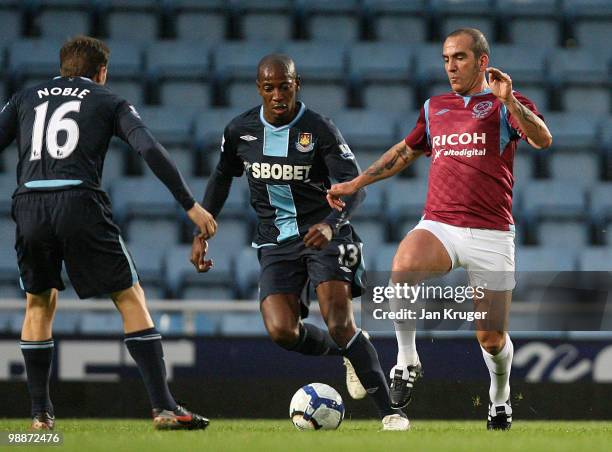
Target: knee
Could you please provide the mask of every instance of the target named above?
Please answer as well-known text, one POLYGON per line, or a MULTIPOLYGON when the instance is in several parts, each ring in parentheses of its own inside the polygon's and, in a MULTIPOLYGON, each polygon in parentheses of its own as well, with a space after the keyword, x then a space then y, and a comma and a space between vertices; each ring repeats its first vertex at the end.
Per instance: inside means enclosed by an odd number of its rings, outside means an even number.
POLYGON ((480 332, 478 335, 478 340, 482 348, 488 353, 492 355, 495 355, 501 351, 505 344, 505 332, 488 331, 486 332, 480 332))
POLYGON ((400 255, 396 254, 393 260, 392 267, 392 273, 402 273, 401 280, 409 284, 418 284, 423 279, 420 275, 424 268, 426 263, 424 261, 418 254, 414 253, 400 255))
POLYGON ((281 347, 288 350, 292 349, 297 343, 299 339, 299 329, 297 325, 293 326, 280 324, 276 324, 266 325, 269 336, 272 340, 274 342, 281 347))
POLYGON ((353 337, 356 331, 355 326, 348 318, 347 320, 339 322, 333 321, 328 323, 328 330, 330 335, 336 344, 340 347, 345 347, 353 337))
POLYGON ((57 289, 49 289, 51 290, 36 294, 27 294, 26 312, 28 315, 41 316, 49 316, 55 313, 57 297, 57 289))

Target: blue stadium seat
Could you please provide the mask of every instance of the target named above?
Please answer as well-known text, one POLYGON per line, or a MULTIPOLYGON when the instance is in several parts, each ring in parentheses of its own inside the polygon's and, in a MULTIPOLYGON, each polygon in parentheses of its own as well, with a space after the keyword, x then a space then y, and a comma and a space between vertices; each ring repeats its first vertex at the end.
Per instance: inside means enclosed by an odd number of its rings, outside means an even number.
MULTIPOLYGON (((109 82, 113 82, 117 79, 121 79, 140 80, 142 77, 142 73, 144 66, 142 47, 142 43, 134 43, 124 39, 110 39, 105 41, 108 46, 111 50, 111 54, 109 62, 109 82)), ((138 29, 140 27, 132 27, 138 29)))
POLYGON ((22 329, 24 317, 24 312, 20 312, 18 313, 14 313, 10 314, 9 325, 9 331, 12 333, 20 333, 22 329))
POLYGON ((21 16, 20 12, 16 11, 8 10, 0 10, 0 38, 5 42, 9 40, 13 40, 18 39, 21 34, 21 16))
POLYGON ((157 219, 133 217, 128 221, 123 229, 126 241, 143 245, 150 244, 154 244, 158 247, 165 248, 171 247, 179 243, 179 235, 180 223, 174 219, 157 219))
POLYGON ((165 335, 179 336, 183 336, 185 332, 184 331, 185 322, 184 321, 183 314, 179 313, 163 313, 158 312, 151 314, 155 325, 159 332, 165 335))
POLYGON ((191 39, 201 41, 205 40, 208 43, 214 43, 222 41, 225 37, 226 33, 226 15, 225 17, 227 2, 224 0, 172 0, 170 5, 175 9, 177 34, 180 39, 191 39))
POLYGON ((347 87, 342 83, 318 83, 315 81, 303 81, 298 95, 300 100, 304 102, 307 107, 322 115, 335 117, 335 113, 339 110, 344 109, 347 105, 347 87))
POLYGON ((541 85, 546 82, 545 69, 545 57, 547 52, 546 48, 535 44, 530 47, 527 53, 524 46, 496 45, 491 49, 490 66, 496 67, 509 74, 513 81, 513 86, 520 91, 524 85, 541 85))
POLYGON ((387 217, 394 222, 402 221, 408 219, 412 220, 421 217, 425 203, 427 191, 427 182, 423 179, 417 179, 413 181, 397 180, 391 182, 388 187, 388 194, 387 217))
POLYGON ((247 41, 258 40, 279 40, 279 41, 291 39, 292 35, 293 22, 292 11, 292 0, 242 0, 238 2, 239 13, 242 19, 242 35, 247 41))
MULTIPOLYGON (((229 195, 224 204, 220 217, 223 221, 228 218, 235 219, 239 218, 244 220, 252 217, 252 210, 249 204, 248 185, 246 176, 237 178, 233 178, 229 195)), ((195 193, 196 198, 200 198, 205 191, 208 181, 206 178, 193 178, 189 180, 189 185, 195 193)), ((218 156, 214 163, 216 166, 218 156)))
POLYGON ((123 324, 120 316, 118 312, 114 313, 96 313, 88 312, 81 315, 80 332, 84 334, 107 335, 115 335, 123 333, 123 324))
POLYGON ((78 35, 89 35, 90 25, 90 13, 85 9, 79 10, 49 9, 45 6, 36 19, 36 22, 40 28, 41 37, 56 37, 66 39, 78 35))
POLYGON ((590 247, 581 250, 579 256, 579 269, 582 271, 605 271, 609 272, 612 267, 612 247, 590 247))
POLYGON ((144 280, 146 284, 151 283, 159 285, 163 282, 164 270, 164 261, 167 245, 164 241, 153 241, 149 242, 139 241, 137 237, 132 237, 127 246, 140 277, 144 280))
POLYGON ((208 314, 198 313, 195 317, 195 328, 196 334, 201 335, 217 335, 219 332, 220 324, 222 316, 217 315, 213 314, 208 314))
POLYGON ((248 233, 247 224, 241 220, 228 220, 224 219, 219 221, 219 226, 216 234, 213 238, 209 240, 209 254, 212 256, 217 256, 223 253, 234 255, 239 253, 243 248, 249 244, 251 238, 248 233))
POLYGON ((360 36, 360 18, 358 4, 358 0, 338 0, 331 2, 324 0, 298 0, 297 4, 305 16, 309 30, 308 34, 311 39, 330 42, 347 41, 357 41, 360 36))
POLYGON ((564 219, 578 219, 583 217, 586 206, 584 189, 577 187, 570 186, 560 181, 547 182, 541 181, 532 181, 528 184, 524 184, 520 188, 523 206, 529 214, 534 215, 539 218, 564 219))
POLYGON ((427 38, 427 29, 424 14, 426 4, 426 0, 365 0, 364 3, 365 10, 369 12, 372 18, 374 25, 375 34, 378 39, 385 41, 393 41, 403 44, 401 45, 425 42, 427 38))
POLYGON ((376 219, 381 220, 383 214, 388 201, 387 190, 387 186, 383 183, 376 183, 378 184, 373 184, 366 187, 366 197, 362 203, 353 214, 351 218, 362 220, 367 219, 371 220, 376 219))
POLYGON ((353 145, 362 149, 374 149, 379 151, 387 149, 388 146, 394 144, 397 132, 396 126, 395 116, 386 112, 364 110, 360 111, 354 110, 345 110, 337 112, 333 117, 333 120, 349 145, 353 145))
POLYGON ((260 313, 242 313, 238 314, 228 314, 223 316, 220 327, 220 333, 229 336, 259 336, 266 333, 266 331, 260 313))
POLYGON ((577 113, 544 113, 545 119, 552 134, 555 149, 567 149, 573 152, 576 148, 593 149, 597 146, 597 123, 591 116, 577 113))
POLYGON ((154 76, 160 78, 168 78, 174 80, 178 79, 185 80, 200 80, 206 78, 209 74, 211 62, 209 51, 206 42, 198 41, 156 41, 148 47, 146 53, 147 57, 148 71, 154 76))
POLYGON ((236 259, 238 271, 236 273, 236 280, 239 290, 240 297, 247 300, 255 288, 256 291, 258 285, 260 268, 256 249, 249 246, 244 248, 236 255, 236 259))
POLYGON ((568 219, 558 220, 541 220, 538 225, 538 243, 544 246, 553 247, 562 247, 566 249, 575 248, 580 248, 586 246, 589 242, 589 236, 588 223, 581 221, 568 219))
POLYGON ((605 51, 610 48, 607 44, 610 33, 610 23, 612 20, 612 4, 607 0, 564 0, 564 9, 566 16, 571 19, 574 30, 574 34, 580 46, 605 51))
POLYGON ((389 82, 367 84, 363 90, 363 94, 364 106, 368 109, 382 111, 399 112, 409 110, 415 108, 415 91, 412 86, 402 83, 393 84, 389 82))
POLYGON ((19 281, 20 276, 17 264, 17 257, 13 248, 14 240, 14 232, 15 228, 13 224, 12 233, 3 227, 4 231, 2 233, 2 242, 6 245, 0 252, 0 281, 12 285, 19 281))
POLYGON ((449 91, 448 82, 448 78, 444 69, 444 63, 442 55, 442 44, 425 44, 418 47, 415 54, 415 62, 416 74, 421 81, 429 83, 438 82, 443 82, 446 87, 446 91, 449 91))
POLYGON ((63 334, 73 334, 78 332, 80 328, 81 323, 81 319, 82 313, 78 312, 58 310, 55 315, 53 322, 53 332, 63 334))
POLYGON ((592 188, 590 194, 590 205, 592 214, 599 216, 604 216, 612 219, 612 182, 606 182, 604 183, 600 183, 592 188))
POLYGON ((178 81, 166 80, 160 84, 160 101, 163 106, 178 107, 185 109, 200 110, 208 108, 212 103, 212 98, 211 87, 209 83, 201 81, 197 82, 178 81))
POLYGON ((361 220, 358 219, 350 221, 363 243, 363 252, 366 259, 367 260, 374 257, 379 247, 385 243, 387 238, 387 234, 386 225, 381 220, 361 220))
POLYGON ((292 57, 295 62, 298 72, 303 78, 305 85, 310 81, 318 80, 321 81, 341 81, 345 78, 346 62, 345 45, 328 41, 326 42, 290 42, 283 45, 281 50, 285 53, 292 57))
POLYGON ((517 182, 521 186, 525 181, 529 181, 533 176, 533 160, 532 155, 525 152, 516 151, 514 158, 513 176, 515 180, 515 185, 517 182))
POLYGON ((50 39, 25 39, 12 42, 9 48, 9 69, 21 75, 40 77, 48 78, 57 75, 59 66, 58 59, 58 51, 61 46, 61 41, 50 39))
POLYGON ((115 216, 120 222, 132 216, 141 216, 175 218, 178 211, 177 204, 168 189, 159 181, 148 178, 124 178, 117 181, 112 188, 110 193, 113 203, 115 216))
POLYGON ((519 92, 533 102, 536 106, 539 111, 546 111, 549 105, 549 101, 547 93, 547 90, 543 87, 531 85, 526 85, 517 91, 519 92))
POLYGON ((104 0, 100 3, 106 16, 106 26, 111 39, 148 42, 156 39, 159 34, 157 25, 159 21, 160 8, 161 4, 153 3, 143 0, 104 0))
MULTIPOLYGON (((129 80, 113 79, 111 74, 108 82, 106 85, 112 92, 138 108, 144 104, 145 97, 144 96, 143 86, 140 81, 129 80)), ((112 71, 111 67, 110 71, 112 71)))
POLYGON ((195 285, 187 285, 182 291, 182 298, 187 300, 218 301, 230 301, 235 299, 235 288, 228 285, 219 286, 208 284, 201 285, 200 283, 195 285))
POLYGON ((550 48, 554 48, 560 44, 561 29, 560 22, 557 17, 558 9, 556 0, 497 0, 498 11, 505 22, 508 23, 510 43, 531 47, 533 43, 550 48))
POLYGON ((537 271, 541 272, 556 271, 573 271, 576 267, 576 251, 562 247, 534 247, 520 247, 515 250, 516 272, 532 272, 537 271))
POLYGON ((580 152, 580 148, 572 152, 565 152, 555 153, 549 156, 550 172, 552 177, 567 184, 577 185, 584 187, 592 186, 598 182, 600 165, 597 154, 586 152, 580 152))
POLYGON ((254 79, 249 81, 236 81, 231 83, 228 87, 228 100, 231 107, 244 111, 261 104, 261 98, 258 92, 254 79))
POLYGON ((13 193, 17 187, 15 172, 15 168, 10 171, 0 174, 0 215, 9 215, 11 210, 12 198, 11 198, 13 193))
POLYGON ((471 27, 481 30, 491 42, 494 38, 494 19, 489 0, 431 0, 432 7, 434 8, 434 14, 440 21, 441 35, 446 36, 456 29, 460 28, 471 27))
POLYGON ((193 140, 192 132, 193 128, 194 115, 190 109, 176 106, 170 107, 136 107, 143 121, 158 140, 166 146, 170 146, 174 145, 185 146, 189 145, 193 140))
MULTIPOLYGON (((262 57, 270 53, 278 51, 280 45, 278 41, 256 42, 224 42, 214 47, 214 66, 217 75, 230 80, 246 80, 251 81, 255 80, 257 73, 257 66, 262 57)), ((302 71, 300 69, 298 62, 298 71, 302 71)))
POLYGON ((196 147, 202 149, 213 149, 215 153, 219 151, 223 132, 228 123, 243 111, 233 108, 218 108, 216 109, 208 109, 201 113, 196 117, 195 128, 196 147))
POLYGON ((396 43, 357 43, 351 46, 349 50, 349 68, 351 76, 355 76, 368 82, 391 81, 409 82, 411 80, 413 67, 412 60, 412 52, 410 48, 402 44, 396 43))

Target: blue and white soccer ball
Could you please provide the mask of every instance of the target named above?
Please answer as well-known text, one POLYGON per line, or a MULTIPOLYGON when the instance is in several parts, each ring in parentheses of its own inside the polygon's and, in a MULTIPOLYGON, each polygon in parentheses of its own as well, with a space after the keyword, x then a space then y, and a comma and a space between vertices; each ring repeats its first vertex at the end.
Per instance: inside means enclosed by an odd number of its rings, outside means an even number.
POLYGON ((343 401, 339 393, 333 388, 325 384, 319 383, 311 383, 299 389, 294 395, 290 404, 290 416, 296 428, 302 430, 337 429, 341 423, 343 419, 345 411, 343 401))

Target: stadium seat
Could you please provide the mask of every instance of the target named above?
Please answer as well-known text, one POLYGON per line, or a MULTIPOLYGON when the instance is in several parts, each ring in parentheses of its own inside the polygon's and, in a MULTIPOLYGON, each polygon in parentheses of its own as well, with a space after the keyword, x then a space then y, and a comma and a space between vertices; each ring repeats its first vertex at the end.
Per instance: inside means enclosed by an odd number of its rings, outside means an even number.
POLYGON ((223 316, 220 327, 220 333, 229 336, 257 336, 266 334, 266 332, 261 315, 258 313, 251 313, 229 314, 223 316))
POLYGON ((557 149, 566 149, 572 151, 578 148, 593 149, 597 146, 597 123, 591 116, 578 113, 558 113, 545 113, 545 119, 553 137, 553 146, 557 149))
POLYGON ((226 36, 226 8, 227 2, 224 0, 172 0, 170 5, 174 10, 177 34, 179 39, 183 39, 196 40, 201 42, 214 43, 222 41, 226 36))
POLYGON ((242 113, 241 110, 233 108, 224 108, 222 109, 208 109, 201 113, 196 117, 195 128, 195 132, 196 148, 209 150, 213 149, 216 154, 219 151, 224 130, 227 124, 235 117, 242 113))
POLYGON ((121 222, 129 218, 137 216, 159 217, 175 218, 178 209, 177 204, 172 195, 164 185, 159 181, 148 178, 126 178, 119 179, 113 186, 110 193, 112 200, 115 217, 121 222))
POLYGON ((606 0, 564 0, 563 4, 566 17, 569 17, 574 29, 574 36, 577 40, 580 46, 605 51, 610 33, 610 23, 612 20, 612 4, 606 0))
POLYGON ((123 324, 120 316, 118 312, 108 313, 100 313, 89 312, 81 314, 80 325, 80 332, 84 334, 107 335, 117 335, 123 333, 123 324))
POLYGON ((612 183, 607 182, 598 184, 591 189, 590 196, 590 212, 591 220, 594 226, 597 242, 606 244, 612 246, 612 234, 610 231, 612 227, 610 223, 612 219, 612 183))
POLYGON ((58 50, 61 46, 61 41, 52 39, 26 39, 13 41, 9 47, 9 69, 21 76, 31 76, 47 78, 57 75, 58 70, 58 50))
POLYGON ((589 271, 605 271, 610 272, 612 260, 612 248, 608 247, 589 247, 581 250, 580 252, 578 261, 579 269, 584 272, 589 271))
POLYGON ((546 88, 537 86, 530 85, 526 85, 521 87, 516 87, 515 89, 534 103, 539 112, 545 111, 549 109, 549 101, 546 88))
MULTIPOLYGON (((220 215, 221 220, 230 219, 248 219, 252 216, 251 212, 252 210, 249 205, 248 184, 246 176, 232 179, 232 184, 229 195, 225 202, 220 215)), ((204 193, 208 182, 207 178, 193 178, 189 180, 189 185, 192 189, 196 198, 200 199, 204 193)), ((217 165, 218 156, 213 163, 217 165)))
POLYGON ((416 75, 421 82, 429 84, 436 82, 440 82, 444 83, 446 87, 445 90, 449 92, 448 78, 444 70, 444 63, 442 55, 442 45, 438 44, 424 44, 417 48, 415 54, 415 61, 416 75))
POLYGON ((384 183, 379 183, 375 184, 372 184, 366 187, 366 197, 362 203, 352 215, 352 218, 362 220, 366 219, 371 220, 381 220, 387 201, 387 188, 384 183))
MULTIPOLYGON (((214 58, 214 65, 217 76, 230 80, 244 80, 251 81, 255 80, 257 73, 257 66, 262 57, 268 54, 279 50, 279 41, 266 41, 254 42, 248 41, 246 42, 223 42, 213 48, 214 58)), ((301 72, 298 61, 298 70, 301 72)))
POLYGON ((523 206, 529 214, 534 215, 539 218, 559 218, 573 219, 580 218, 584 215, 586 206, 584 189, 577 187, 570 187, 566 184, 560 181, 532 181, 528 184, 523 184, 520 188, 523 206))
POLYGON ((575 220, 563 219, 565 220, 541 220, 538 225, 538 244, 549 247, 562 247, 565 249, 574 248, 574 249, 583 247, 590 243, 588 225, 586 222, 575 220))
POLYGON ((281 41, 291 39, 293 32, 292 0, 242 0, 237 3, 239 9, 238 14, 242 20, 242 37, 248 41, 257 40, 277 40, 281 41))
POLYGON ((81 319, 82 313, 78 312, 58 310, 55 315, 53 322, 53 333, 67 334, 71 334, 78 333, 80 329, 81 323, 81 319))
POLYGON ((298 96, 299 100, 303 101, 307 107, 325 116, 329 116, 335 118, 335 113, 347 107, 347 89, 345 85, 341 83, 318 83, 314 81, 303 80, 298 96))
POLYGON ((106 28, 111 39, 131 41, 136 41, 149 42, 155 40, 160 34, 158 28, 160 9, 160 4, 137 0, 105 0, 100 3, 106 20, 106 28))
POLYGON ((365 108, 372 110, 398 112, 409 110, 415 108, 415 91, 413 87, 404 83, 378 82, 365 85, 363 91, 363 99, 365 108))
POLYGON ((188 108, 181 108, 178 106, 160 107, 136 107, 143 121, 158 140, 166 146, 186 146, 193 142, 193 138, 192 134, 194 115, 188 108))
POLYGON ((164 106, 185 108, 195 110, 200 109, 200 110, 208 108, 212 103, 212 99, 211 86, 207 83, 202 81, 198 82, 174 81, 168 80, 161 83, 160 88, 160 103, 164 106))
POLYGON ((256 249, 250 246, 246 246, 236 255, 237 269, 240 270, 236 272, 236 283, 238 286, 240 297, 243 299, 248 299, 253 292, 253 291, 257 289, 259 281, 259 263, 256 249))
POLYGON ((372 149, 381 152, 387 149, 387 147, 393 144, 396 137, 396 125, 394 115, 384 111, 356 110, 339 111, 333 115, 333 120, 343 135, 349 146, 354 146, 360 149, 372 149))
POLYGON ((393 41, 403 44, 409 44, 425 42, 427 39, 427 28, 424 14, 426 4, 426 0, 364 0, 364 9, 369 13, 373 23, 375 37, 380 40, 385 41, 393 41))
POLYGON ((138 81, 112 79, 112 73, 109 77, 109 81, 106 85, 112 92, 125 100, 137 108, 141 108, 145 102, 145 97, 142 84, 138 81))
POLYGON ((576 269, 576 252, 573 250, 568 250, 558 247, 544 247, 537 246, 533 247, 517 247, 515 252, 516 260, 516 272, 543 271, 570 271, 576 269))
POLYGON ((292 57, 295 62, 298 71, 301 75, 305 84, 311 81, 344 81, 347 66, 346 63, 345 46, 332 41, 325 41, 323 42, 289 42, 284 44, 281 49, 285 53, 292 57))
POLYGON ((508 23, 509 39, 511 43, 524 46, 532 46, 534 42, 542 46, 549 48, 554 48, 560 44, 561 29, 559 21, 557 17, 558 12, 556 0, 498 0, 497 5, 498 11, 504 22, 508 23))
POLYGON ((597 183, 599 178, 599 171, 600 163, 596 154, 588 152, 582 152, 578 149, 572 152, 566 152, 554 153, 549 156, 550 168, 551 175, 555 180, 559 180, 565 183, 585 187, 591 186, 597 183))
POLYGON ((354 220, 350 220, 357 234, 361 238, 363 245, 363 252, 367 262, 375 256, 380 246, 386 242, 387 234, 386 225, 381 220, 361 220, 358 219, 354 220))
POLYGON ((402 44, 394 43, 369 43, 357 43, 352 45, 349 50, 349 69, 351 77, 357 77, 367 82, 384 82, 393 81, 405 83, 411 81, 413 68, 412 61, 412 54, 411 49, 402 44))
POLYGON ((547 81, 545 76, 546 48, 541 46, 538 43, 531 46, 528 53, 522 46, 502 45, 494 45, 491 51, 490 61, 490 66, 496 67, 511 75, 513 81, 513 85, 520 89, 525 85, 542 85, 547 81))
POLYGON ((109 62, 109 74, 108 79, 109 83, 114 82, 118 79, 139 81, 142 79, 144 66, 142 47, 141 43, 130 42, 130 40, 124 39, 113 40, 113 38, 105 41, 108 46, 111 50, 111 54, 109 62))
POLYGON ((197 313, 195 317, 194 325, 196 334, 201 335, 218 335, 221 321, 222 315, 209 314, 197 313))
POLYGON ((513 175, 515 180, 515 184, 518 183, 518 186, 522 185, 525 181, 529 181, 534 175, 533 170, 533 160, 532 156, 526 152, 521 152, 521 150, 517 150, 515 153, 514 160, 513 175))
POLYGON ((182 291, 182 298, 189 300, 216 301, 230 301, 235 299, 235 292, 234 288, 227 286, 216 286, 208 284, 202 285, 199 284, 195 285, 187 285, 182 291))
POLYGON ((179 223, 174 219, 156 219, 134 217, 127 221, 126 225, 123 229, 125 235, 125 239, 132 243, 144 245, 154 245, 161 249, 171 247, 179 243, 179 223))
POLYGON ((170 313, 172 312, 164 313, 156 312, 151 315, 158 331, 164 335, 177 336, 182 336, 186 333, 184 332, 185 324, 182 313, 170 313))
POLYGON ((261 104, 261 98, 258 92, 254 79, 247 81, 236 81, 229 84, 227 94, 230 106, 241 111, 245 111, 261 104))
POLYGON ((297 6, 305 17, 308 28, 308 35, 310 39, 331 42, 344 42, 357 41, 360 37, 360 25, 359 2, 356 0, 338 0, 331 2, 324 0, 297 0, 297 6))
POLYGON ((387 244, 379 247, 375 255, 370 257, 366 257, 369 263, 370 268, 374 271, 386 272, 390 272, 392 268, 392 262, 394 257, 397 250, 397 244, 387 244))
POLYGON ((489 0, 431 0, 434 15, 440 22, 440 31, 441 37, 445 37, 453 31, 459 28, 471 27, 476 28, 482 31, 489 41, 493 41, 495 36, 494 20, 489 0))
POLYGON ((408 219, 412 220, 421 217, 425 203, 427 191, 427 181, 423 179, 416 179, 413 181, 399 180, 395 180, 388 184, 388 203, 386 212, 388 218, 395 223, 408 219))
POLYGON ((78 35, 89 35, 90 25, 90 12, 84 8, 81 10, 73 10, 51 9, 45 7, 36 18, 36 23, 40 30, 40 34, 43 38, 54 37, 65 39, 78 35))
POLYGON ((19 38, 21 34, 21 16, 20 12, 11 10, 0 10, 0 38, 5 42, 10 40, 14 40, 19 38))
POLYGON ((206 42, 198 41, 157 41, 152 43, 146 51, 148 70, 151 75, 157 78, 176 80, 202 80, 208 76, 211 63, 210 59, 209 50, 206 42))
POLYGON ((13 193, 17 187, 16 177, 14 168, 13 170, 0 174, 0 215, 9 215, 11 210, 12 199, 11 198, 13 193))

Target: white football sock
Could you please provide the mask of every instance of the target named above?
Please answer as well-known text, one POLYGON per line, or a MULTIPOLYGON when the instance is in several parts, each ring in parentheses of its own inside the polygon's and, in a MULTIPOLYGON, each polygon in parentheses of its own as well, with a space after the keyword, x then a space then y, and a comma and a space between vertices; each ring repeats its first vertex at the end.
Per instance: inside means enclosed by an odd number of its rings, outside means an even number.
POLYGON ((481 347, 484 360, 490 374, 491 381, 489 393, 491 402, 495 405, 503 404, 507 401, 510 395, 510 387, 509 382, 514 349, 512 342, 508 334, 506 332, 506 340, 503 349, 495 355, 488 353, 485 349, 481 347))
MULTIPOLYGON (((416 348, 416 344, 415 340, 416 334, 416 320, 409 319, 399 322, 394 322, 398 347, 397 364, 391 371, 392 375, 395 368, 404 368, 410 365, 415 365, 420 362, 416 348)), ((416 305, 411 303, 407 300, 400 299, 394 297, 389 300, 391 310, 398 312, 403 308, 408 308, 416 305)), ((390 285, 395 284, 391 281, 388 281, 390 285)))

